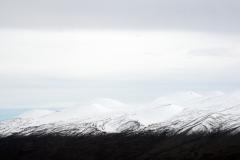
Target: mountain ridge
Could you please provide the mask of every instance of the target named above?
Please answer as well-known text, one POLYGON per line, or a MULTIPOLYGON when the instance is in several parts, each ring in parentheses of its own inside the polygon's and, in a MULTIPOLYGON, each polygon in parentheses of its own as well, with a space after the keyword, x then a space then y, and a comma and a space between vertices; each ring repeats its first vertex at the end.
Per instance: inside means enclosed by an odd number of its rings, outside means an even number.
POLYGON ((25 113, 21 115, 17 118, 0 122, 0 136, 4 137, 12 135, 52 134, 75 135, 94 134, 114 133, 129 132, 133 133, 149 131, 157 133, 167 132, 176 134, 185 133, 190 134, 199 132, 210 133, 218 130, 231 132, 232 134, 240 132, 240 96, 236 93, 227 94, 220 92, 214 92, 202 94, 190 91, 188 92, 183 92, 159 98, 151 103, 140 106, 131 106, 115 100, 107 99, 98 100, 98 103, 96 102, 91 103, 91 105, 82 107, 66 109, 59 111, 37 110, 25 113))

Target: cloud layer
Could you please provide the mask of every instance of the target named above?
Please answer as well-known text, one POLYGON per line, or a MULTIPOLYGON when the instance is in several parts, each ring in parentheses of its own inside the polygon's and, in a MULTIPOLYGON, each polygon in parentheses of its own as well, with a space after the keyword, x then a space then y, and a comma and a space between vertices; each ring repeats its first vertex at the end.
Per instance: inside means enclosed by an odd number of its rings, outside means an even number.
POLYGON ((122 79, 121 77, 125 77, 124 79, 131 79, 137 76, 141 79, 145 79, 145 77, 154 77, 176 75, 181 73, 190 74, 197 72, 209 75, 213 74, 217 75, 231 72, 234 73, 239 66, 240 55, 239 54, 240 49, 238 43, 240 39, 236 36, 230 36, 185 32, 169 32, 151 31, 145 32, 136 31, 132 32, 110 31, 70 31, 62 32, 24 31, 2 31, 0 41, 3 45, 0 49, 0 60, 1 64, 0 69, 0 74, 26 74, 63 77, 88 79, 103 78, 105 79, 115 77, 115 79, 122 79))
POLYGON ((239 20, 240 10, 239 11, 240 3, 238 0, 181 0, 123 0, 87 0, 43 0, 39 1, 25 0, 1 0, 0 5, 0 28, 14 28, 47 29, 84 29, 88 28, 103 29, 156 29, 154 30, 162 29, 206 31, 234 32, 235 33, 240 31, 240 24, 239 20))

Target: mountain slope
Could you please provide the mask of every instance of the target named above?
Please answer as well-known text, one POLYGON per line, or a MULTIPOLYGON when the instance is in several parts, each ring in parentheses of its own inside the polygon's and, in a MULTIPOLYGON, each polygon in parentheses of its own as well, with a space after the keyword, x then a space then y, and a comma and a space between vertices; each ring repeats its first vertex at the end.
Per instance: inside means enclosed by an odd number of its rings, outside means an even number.
POLYGON ((185 133, 189 134, 199 132, 208 133, 218 131, 226 131, 232 133, 238 133, 240 130, 240 96, 236 93, 226 94, 219 92, 206 93, 202 94, 191 92, 184 92, 159 98, 153 102, 142 106, 133 106, 109 99, 102 99, 95 101, 89 105, 64 109, 59 111, 37 110, 25 113, 14 119, 0 122, 0 135, 5 137, 11 135, 29 135, 36 134, 40 135, 49 134, 73 135, 96 134, 130 132, 137 132, 148 131, 162 133, 162 132, 175 133, 185 133))

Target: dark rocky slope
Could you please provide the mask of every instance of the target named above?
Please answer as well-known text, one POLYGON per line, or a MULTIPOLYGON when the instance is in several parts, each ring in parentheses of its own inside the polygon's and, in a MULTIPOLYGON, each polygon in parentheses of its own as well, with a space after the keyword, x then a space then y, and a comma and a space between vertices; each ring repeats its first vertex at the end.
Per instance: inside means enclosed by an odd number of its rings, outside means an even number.
POLYGON ((76 160, 236 160, 240 159, 240 134, 235 135, 231 135, 221 132, 223 133, 199 134, 185 135, 183 134, 168 136, 164 134, 153 134, 149 133, 129 134, 125 133, 96 135, 72 136, 47 135, 43 136, 25 136, 21 137, 17 136, 12 136, 0 139, 0 159, 3 160, 76 160))

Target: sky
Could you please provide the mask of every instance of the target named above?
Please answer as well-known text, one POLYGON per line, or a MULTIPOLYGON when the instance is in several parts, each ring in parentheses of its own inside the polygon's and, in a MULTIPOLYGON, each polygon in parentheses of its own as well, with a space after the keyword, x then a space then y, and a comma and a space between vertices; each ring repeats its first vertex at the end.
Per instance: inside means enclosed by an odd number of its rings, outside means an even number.
POLYGON ((239 70, 240 66, 240 9, 240 1, 236 0, 125 0, 118 1, 114 0, 43 0, 39 1, 27 0, 0 0, 0 109, 47 108, 58 108, 87 103, 96 98, 111 98, 125 102, 138 104, 147 101, 151 101, 167 93, 183 90, 205 91, 210 90, 232 91, 239 90, 240 82, 239 70))

